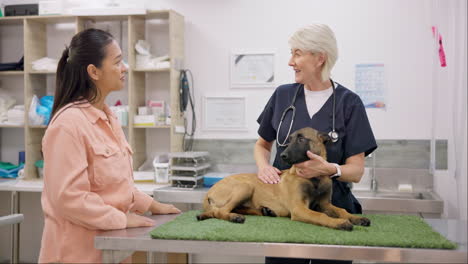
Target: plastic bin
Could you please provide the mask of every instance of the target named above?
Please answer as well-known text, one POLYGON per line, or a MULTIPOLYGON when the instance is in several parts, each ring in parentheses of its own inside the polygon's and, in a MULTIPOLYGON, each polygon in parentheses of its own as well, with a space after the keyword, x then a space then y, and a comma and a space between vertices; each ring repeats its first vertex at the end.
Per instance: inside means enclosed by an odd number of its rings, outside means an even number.
POLYGON ((204 181, 203 186, 206 187, 210 187, 212 186, 219 181, 228 176, 232 174, 233 173, 223 173, 215 172, 211 172, 204 175, 204 181))

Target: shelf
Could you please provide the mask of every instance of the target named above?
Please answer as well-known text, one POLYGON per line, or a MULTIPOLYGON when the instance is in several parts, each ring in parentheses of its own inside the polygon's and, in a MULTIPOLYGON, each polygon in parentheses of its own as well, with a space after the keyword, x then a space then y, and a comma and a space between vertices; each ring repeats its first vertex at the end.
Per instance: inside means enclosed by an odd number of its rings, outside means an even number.
POLYGON ((24 17, 25 19, 30 20, 37 21, 45 24, 64 23, 75 23, 76 17, 77 16, 65 15, 49 15, 41 16, 35 15, 37 16, 28 16, 24 17))
POLYGON ((134 128, 159 128, 166 129, 171 127, 170 125, 166 125, 154 126, 140 126, 134 125, 134 128))
POLYGON ((175 12, 171 10, 148 10, 146 15, 133 15, 134 17, 138 17, 146 19, 169 19, 170 13, 171 13, 175 12))
POLYGON ((99 22, 116 21, 120 21, 127 20, 129 16, 130 15, 78 15, 80 16, 76 16, 80 19, 87 20, 91 20, 95 22, 99 22))
POLYGON ((13 16, 11 17, 4 17, 0 18, 0 25, 21 25, 23 23, 23 19, 27 17, 28 16, 13 16))
POLYGON ((170 14, 175 12, 171 10, 157 10, 153 11, 147 11, 147 14, 125 15, 80 15, 76 16, 72 15, 48 15, 42 16, 38 15, 30 16, 18 16, 4 17, 0 18, 0 26, 5 24, 9 25, 16 24, 22 24, 25 19, 38 21, 44 23, 74 23, 76 18, 87 20, 100 21, 112 21, 127 20, 129 16, 139 17, 147 19, 169 19, 170 14))
POLYGON ((0 76, 4 75, 8 75, 6 76, 10 75, 11 77, 11 75, 16 76, 25 74, 24 73, 24 71, 0 71, 0 76))
POLYGON ((44 129, 48 127, 45 125, 30 125, 29 128, 35 128, 44 129))
POLYGON ((1 124, 0 122, 0 128, 24 128, 24 125, 17 125, 1 124))
POLYGON ((139 72, 170 72, 170 68, 154 69, 141 69, 141 68, 139 69, 137 68, 132 71, 139 72))
POLYGON ((36 71, 32 70, 28 73, 33 74, 56 74, 56 71, 36 71))

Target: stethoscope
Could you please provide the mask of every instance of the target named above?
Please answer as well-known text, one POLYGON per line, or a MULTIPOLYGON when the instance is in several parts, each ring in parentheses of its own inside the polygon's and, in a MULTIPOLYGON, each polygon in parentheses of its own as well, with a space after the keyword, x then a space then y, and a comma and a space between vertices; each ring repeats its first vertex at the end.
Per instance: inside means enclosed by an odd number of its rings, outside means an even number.
MULTIPOLYGON (((281 147, 285 147, 287 146, 286 141, 288 140, 293 124, 295 116, 296 109, 294 105, 296 101, 297 96, 299 92, 303 87, 301 83, 297 88, 291 104, 291 105, 284 110, 281 117, 279 125, 277 131, 277 145, 281 147), (286 115, 290 109, 292 112, 292 117, 288 132, 285 138, 281 144, 279 138, 279 134, 281 127, 282 123, 286 115)), ((336 102, 335 85, 332 79, 330 79, 332 85, 333 95, 333 100, 332 123, 332 129, 328 134, 328 135, 333 143, 337 142, 339 140, 339 136, 335 129, 335 118, 336 102)))

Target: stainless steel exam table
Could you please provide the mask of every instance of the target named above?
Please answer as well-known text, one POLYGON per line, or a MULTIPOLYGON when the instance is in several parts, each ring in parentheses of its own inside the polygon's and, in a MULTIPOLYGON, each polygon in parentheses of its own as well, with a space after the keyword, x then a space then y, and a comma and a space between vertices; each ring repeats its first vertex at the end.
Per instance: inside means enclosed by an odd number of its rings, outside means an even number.
POLYGON ((433 228, 452 241, 458 243, 458 248, 454 250, 385 247, 347 246, 334 245, 308 244, 251 242, 230 242, 187 240, 168 240, 152 239, 148 233, 154 228, 174 219, 178 215, 155 215, 150 217, 157 222, 154 227, 134 228, 102 232, 95 237, 95 248, 102 250, 103 263, 117 263, 130 256, 134 251, 213 254, 253 256, 262 256, 327 259, 356 260, 383 262, 418 263, 467 263, 467 243, 466 239, 467 229, 467 222, 463 221, 439 219, 425 219, 433 228))
POLYGON ((17 236, 17 231, 19 228, 18 224, 22 222, 24 218, 23 214, 13 214, 9 215, 0 217, 0 227, 6 225, 13 225, 11 231, 12 240, 11 257, 10 262, 13 263, 18 263, 19 256, 18 249, 18 244, 19 240, 17 236))

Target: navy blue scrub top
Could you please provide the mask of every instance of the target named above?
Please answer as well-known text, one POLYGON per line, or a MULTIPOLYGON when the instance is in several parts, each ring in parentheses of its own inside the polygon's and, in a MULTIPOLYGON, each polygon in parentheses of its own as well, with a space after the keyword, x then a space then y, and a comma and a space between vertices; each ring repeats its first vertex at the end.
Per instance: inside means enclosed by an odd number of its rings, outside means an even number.
MULTIPOLYGON (((339 140, 334 143, 330 141, 326 146, 327 152, 327 162, 336 163, 341 165, 345 164, 346 159, 354 155, 364 152, 366 156, 373 152, 377 146, 364 106, 359 96, 341 85, 336 84, 336 100, 335 129, 339 135, 339 140)), ((283 111, 290 106, 297 89, 300 88, 295 103, 296 111, 291 133, 299 129, 306 127, 311 127, 317 130, 328 134, 332 129, 333 94, 331 95, 320 110, 310 119, 305 100, 303 84, 296 83, 279 86, 275 91, 257 120, 260 126, 257 133, 265 140, 269 142, 276 140, 277 131, 283 111)), ((352 194, 348 184, 334 179, 333 184, 332 204, 345 209, 351 213, 362 213, 361 206, 357 200, 352 194)), ((289 127, 291 123, 292 111, 289 110, 283 121, 279 136, 279 142, 283 142, 286 137, 289 127)), ((281 170, 289 169, 291 166, 283 162, 279 155, 286 149, 277 145, 277 151, 273 166, 281 170)))

